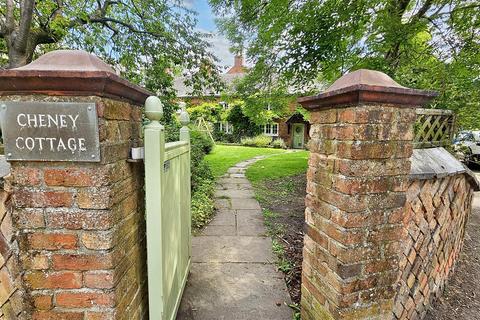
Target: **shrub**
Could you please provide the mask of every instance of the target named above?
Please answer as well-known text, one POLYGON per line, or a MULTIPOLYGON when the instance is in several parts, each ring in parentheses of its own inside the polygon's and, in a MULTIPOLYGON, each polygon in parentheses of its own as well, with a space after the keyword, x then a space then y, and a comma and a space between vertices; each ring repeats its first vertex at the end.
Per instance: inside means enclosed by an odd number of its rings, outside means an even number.
POLYGON ((253 137, 245 137, 247 138, 242 138, 241 140, 241 144, 245 146, 254 146, 254 144, 253 137))
POLYGON ((169 142, 178 141, 179 139, 179 133, 181 126, 176 120, 174 120, 164 125, 165 135, 165 142, 169 142))
POLYGON ((191 168, 191 181, 192 191, 195 192, 200 189, 201 189, 201 185, 206 181, 213 181, 214 178, 210 168, 204 159, 203 158, 200 162, 191 168))
POLYGON ((192 221, 192 228, 198 229, 202 227, 209 222, 214 212, 213 194, 214 192, 214 180, 204 179, 199 181, 198 180, 197 190, 192 193, 191 205, 192 221))
POLYGON ((267 147, 272 142, 272 138, 270 136, 264 135, 259 135, 252 138, 243 138, 241 141, 242 145, 248 146, 261 147, 267 147))
POLYGON ((191 176, 192 197, 191 201, 192 227, 198 229, 204 226, 210 219, 214 211, 213 195, 214 191, 214 178, 210 168, 205 161, 204 158, 206 154, 210 153, 213 148, 213 142, 203 133, 197 130, 191 130, 191 176))
POLYGON ((230 143, 235 143, 240 141, 237 136, 237 135, 232 134, 228 134, 219 130, 217 129, 219 128, 215 128, 214 133, 213 131, 213 136, 215 140, 216 141, 230 143))
POLYGON ((280 148, 285 149, 286 147, 286 145, 283 139, 279 138, 278 138, 274 140, 273 140, 271 144, 272 147, 275 148, 280 148))
POLYGON ((204 153, 205 154, 203 155, 208 154, 212 151, 213 147, 213 143, 210 138, 206 136, 207 135, 202 132, 197 130, 191 130, 191 144, 193 149, 193 147, 202 149, 200 151, 204 153))

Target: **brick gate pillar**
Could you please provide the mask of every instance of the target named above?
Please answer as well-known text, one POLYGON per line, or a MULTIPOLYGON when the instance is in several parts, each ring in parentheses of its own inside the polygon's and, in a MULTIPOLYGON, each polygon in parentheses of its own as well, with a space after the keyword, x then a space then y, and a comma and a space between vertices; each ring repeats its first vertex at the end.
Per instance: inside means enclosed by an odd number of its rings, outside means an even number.
POLYGON ((24 67, 0 72, 0 105, 14 107, 11 102, 45 102, 49 104, 72 102, 92 103, 98 116, 99 158, 93 162, 65 161, 11 161, 11 173, 7 180, 7 187, 12 196, 12 215, 18 243, 19 267, 23 276, 23 298, 27 307, 20 317, 27 319, 141 319, 147 316, 146 263, 143 176, 143 163, 134 163, 127 161, 132 143, 140 138, 143 104, 149 92, 118 77, 110 67, 94 56, 82 51, 53 51, 24 67))
POLYGON ((410 157, 412 153, 413 127, 416 117, 415 108, 430 100, 436 93, 402 87, 385 74, 376 71, 360 70, 343 76, 322 94, 298 99, 300 103, 311 112, 310 149, 306 203, 306 232, 304 242, 302 284, 302 319, 390 319, 397 287, 400 242, 403 238, 403 224, 407 182, 410 169, 410 157))

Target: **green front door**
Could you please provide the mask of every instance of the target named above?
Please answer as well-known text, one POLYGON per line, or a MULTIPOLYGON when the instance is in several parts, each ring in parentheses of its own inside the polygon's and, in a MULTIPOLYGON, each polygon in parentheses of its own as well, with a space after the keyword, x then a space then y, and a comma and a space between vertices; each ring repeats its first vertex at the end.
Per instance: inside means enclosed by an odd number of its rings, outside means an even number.
POLYGON ((293 148, 301 149, 304 148, 304 134, 305 126, 306 125, 297 123, 292 125, 293 131, 293 148))

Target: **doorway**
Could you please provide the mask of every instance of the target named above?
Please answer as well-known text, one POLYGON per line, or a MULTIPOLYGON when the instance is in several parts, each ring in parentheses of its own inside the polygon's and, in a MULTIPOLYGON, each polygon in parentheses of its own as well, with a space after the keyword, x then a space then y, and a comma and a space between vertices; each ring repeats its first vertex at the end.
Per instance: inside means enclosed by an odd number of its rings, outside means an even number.
POLYGON ((292 124, 293 134, 293 148, 298 149, 303 149, 304 147, 304 137, 305 125, 302 123, 294 123, 296 124, 292 124))

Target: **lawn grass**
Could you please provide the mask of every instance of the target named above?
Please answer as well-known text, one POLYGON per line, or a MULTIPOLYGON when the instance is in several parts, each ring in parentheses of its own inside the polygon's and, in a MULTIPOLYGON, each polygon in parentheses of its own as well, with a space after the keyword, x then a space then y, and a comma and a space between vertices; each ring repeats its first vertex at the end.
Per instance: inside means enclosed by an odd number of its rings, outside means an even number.
POLYGON ((308 165, 309 151, 297 151, 295 152, 290 152, 277 155, 261 160, 253 164, 247 169, 246 174, 247 178, 254 184, 267 179, 278 179, 284 177, 300 174, 306 172, 308 165))
POLYGON ((285 153, 285 150, 280 149, 266 148, 262 148, 238 146, 216 145, 211 153, 206 156, 205 159, 209 165, 211 169, 213 174, 216 178, 221 176, 226 173, 228 169, 237 163, 250 159, 256 156, 264 155, 281 154, 285 153))

